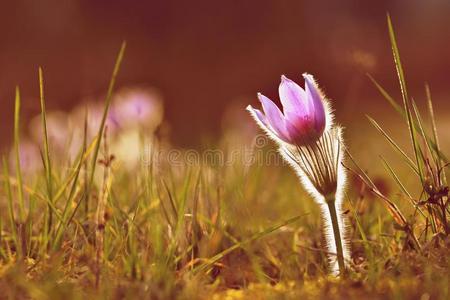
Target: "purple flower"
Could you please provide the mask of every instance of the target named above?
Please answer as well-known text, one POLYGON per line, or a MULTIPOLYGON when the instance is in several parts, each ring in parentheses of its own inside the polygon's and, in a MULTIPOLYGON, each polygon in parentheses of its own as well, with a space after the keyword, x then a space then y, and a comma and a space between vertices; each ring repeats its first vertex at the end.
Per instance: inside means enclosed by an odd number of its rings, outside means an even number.
POLYGON ((284 159, 296 172, 306 190, 310 193, 320 206, 325 223, 325 236, 329 253, 334 253, 338 255, 329 255, 331 271, 334 275, 342 275, 346 268, 350 257, 350 252, 347 246, 345 226, 345 216, 342 212, 343 191, 346 177, 345 170, 342 164, 343 156, 343 144, 341 127, 333 125, 333 115, 330 111, 328 103, 324 98, 311 75, 303 74, 305 81, 305 88, 303 89, 295 83, 282 75, 279 90, 280 99, 283 106, 283 112, 269 99, 261 94, 257 94, 263 108, 263 112, 248 105, 247 109, 266 133, 278 144, 280 153, 284 159))
POLYGON ((263 108, 263 112, 250 106, 246 107, 262 128, 266 130, 270 135, 290 144, 305 145, 315 142, 321 137, 325 129, 327 121, 326 110, 326 103, 321 93, 314 80, 313 76, 305 73, 303 76, 305 80, 305 90, 294 82, 283 75, 279 87, 279 94, 281 102, 283 106, 283 114, 280 110, 270 99, 258 92, 258 96, 263 108))

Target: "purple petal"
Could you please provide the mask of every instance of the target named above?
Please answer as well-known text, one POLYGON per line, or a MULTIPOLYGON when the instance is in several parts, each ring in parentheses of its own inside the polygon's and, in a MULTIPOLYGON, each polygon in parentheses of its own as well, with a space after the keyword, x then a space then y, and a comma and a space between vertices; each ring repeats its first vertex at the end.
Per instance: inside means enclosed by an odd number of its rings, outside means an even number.
POLYGON ((267 119, 261 111, 257 109, 255 109, 250 105, 248 105, 247 108, 247 110, 254 114, 256 117, 263 125, 268 126, 269 126, 267 119))
POLYGON ((278 107, 268 98, 260 93, 258 93, 258 97, 261 103, 268 122, 277 135, 282 139, 287 140, 288 136, 286 133, 286 128, 283 115, 278 107))
POLYGON ((261 111, 257 109, 254 109, 255 113, 255 114, 260 121, 265 125, 267 126, 269 125, 267 119, 261 111))
POLYGON ((313 114, 315 119, 316 127, 317 129, 324 128, 325 124, 325 112, 324 105, 322 101, 322 97, 320 92, 316 84, 312 75, 305 73, 304 72, 303 76, 305 80, 305 89, 308 99, 308 106, 310 110, 313 114))
POLYGON ((285 124, 287 133, 292 143, 293 142, 299 142, 297 141, 301 139, 302 132, 298 130, 298 128, 294 125, 288 120, 286 120, 285 124))
POLYGON ((283 75, 281 77, 281 82, 279 86, 279 93, 283 108, 286 118, 292 122, 297 119, 303 117, 308 114, 309 111, 307 105, 307 97, 305 91, 297 84, 283 75))
POLYGON ((316 129, 315 122, 312 118, 308 117, 303 118, 305 119, 300 119, 295 123, 286 122, 286 126, 291 139, 297 143, 301 145, 307 144, 318 139, 322 133, 316 129))

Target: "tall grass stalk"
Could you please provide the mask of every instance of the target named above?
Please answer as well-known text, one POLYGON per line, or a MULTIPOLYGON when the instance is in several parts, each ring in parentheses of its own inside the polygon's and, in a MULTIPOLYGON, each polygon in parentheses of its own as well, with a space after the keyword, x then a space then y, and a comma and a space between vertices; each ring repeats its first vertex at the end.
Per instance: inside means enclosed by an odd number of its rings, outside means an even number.
POLYGON ((105 105, 100 125, 97 135, 98 139, 96 140, 95 145, 94 151, 92 157, 91 170, 88 183, 89 187, 91 187, 94 179, 95 171, 97 165, 97 161, 101 144, 101 140, 104 134, 105 127, 106 121, 108 115, 117 76, 119 72, 120 68, 125 53, 126 45, 125 40, 122 44, 118 54, 106 95, 105 105))
MULTIPOLYGON (((51 165, 47 126, 46 109, 44 94, 44 83, 43 72, 40 66, 38 70, 39 82, 40 105, 41 107, 41 118, 43 134, 43 139, 44 151, 43 156, 45 175, 46 180, 48 201, 53 205, 52 169, 51 165)), ((47 231, 49 235, 52 228, 53 222, 53 213, 51 205, 49 203, 48 207, 48 218, 47 231)))
POLYGON ((7 193, 8 209, 8 213, 9 221, 11 228, 11 232, 13 243, 17 250, 17 253, 22 254, 21 244, 19 241, 17 231, 16 220, 14 210, 13 196, 11 186, 7 160, 4 156, 2 160, 3 165, 4 185, 7 193))
POLYGON ((24 191, 21 167, 20 141, 20 108, 21 104, 20 93, 19 87, 16 87, 15 100, 14 128, 14 143, 16 170, 17 183, 17 187, 19 206, 19 219, 22 225, 25 221, 26 217, 24 195, 24 191))
POLYGON ((104 147, 104 159, 100 160, 103 166, 103 174, 102 185, 98 200, 97 208, 95 218, 95 223, 96 229, 95 233, 96 239, 96 260, 97 264, 96 269, 96 286, 98 287, 100 283, 101 270, 101 266, 103 262, 104 252, 104 245, 105 235, 106 221, 105 214, 107 202, 108 197, 111 184, 110 168, 112 162, 112 158, 109 153, 107 135, 107 128, 106 126, 104 133, 103 143, 104 147))

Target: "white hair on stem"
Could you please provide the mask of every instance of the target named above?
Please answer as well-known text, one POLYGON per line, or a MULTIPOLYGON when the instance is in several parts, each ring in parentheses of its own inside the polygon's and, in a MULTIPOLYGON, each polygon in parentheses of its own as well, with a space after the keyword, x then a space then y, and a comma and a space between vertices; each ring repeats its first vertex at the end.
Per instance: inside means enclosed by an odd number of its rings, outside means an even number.
POLYGON ((282 156, 289 164, 294 169, 306 190, 320 207, 323 221, 324 233, 330 268, 333 275, 338 276, 340 272, 338 264, 336 242, 330 210, 330 201, 335 207, 342 249, 342 253, 345 266, 350 261, 350 257, 348 233, 348 224, 342 208, 346 177, 345 169, 342 165, 344 151, 343 150, 342 129, 338 125, 324 133, 317 143, 307 146, 280 145, 279 150, 282 156))

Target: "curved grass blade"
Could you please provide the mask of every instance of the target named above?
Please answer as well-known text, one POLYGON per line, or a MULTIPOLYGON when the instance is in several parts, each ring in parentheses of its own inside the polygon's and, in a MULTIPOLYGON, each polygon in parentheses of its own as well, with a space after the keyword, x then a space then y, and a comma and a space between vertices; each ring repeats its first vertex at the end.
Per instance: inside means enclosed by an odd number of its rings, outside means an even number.
POLYGON ((420 178, 423 184, 424 180, 423 172, 421 167, 421 163, 419 154, 420 150, 420 145, 418 145, 416 137, 416 129, 413 125, 413 120, 410 108, 409 98, 407 90, 406 82, 397 44, 395 34, 391 20, 389 13, 387 16, 388 27, 391 44, 394 58, 394 61, 400 85, 403 102, 403 108, 406 114, 406 119, 410 134, 410 138, 412 143, 413 148, 420 178))
POLYGON ((402 155, 405 159, 405 160, 412 170, 419 176, 419 172, 416 164, 409 157, 398 145, 381 127, 374 119, 369 116, 366 115, 366 116, 372 125, 385 137, 392 147, 402 155))
POLYGON ((111 78, 107 92, 105 103, 105 107, 103 113, 99 129, 98 130, 97 137, 93 154, 92 161, 91 170, 89 180, 89 186, 92 186, 93 181, 99 152, 102 138, 104 133, 106 121, 110 106, 112 98, 112 92, 113 92, 117 76, 122 62, 126 47, 126 43, 125 40, 122 44, 116 60, 116 61, 111 78))
MULTIPOLYGON (((49 206, 59 221, 62 221, 62 217, 58 210, 57 210, 55 206, 57 201, 61 198, 69 185, 76 176, 78 171, 76 167, 64 183, 58 190, 54 197, 54 203, 49 202, 47 198, 40 194, 32 188, 22 183, 23 190, 27 192, 31 196, 36 196, 38 199, 48 203, 49 206)), ((95 139, 89 147, 85 153, 81 155, 83 163, 88 159, 90 154, 93 150, 95 143, 95 139)), ((4 176, 3 180, 8 180, 15 186, 19 187, 19 182, 18 178, 16 178, 9 176, 9 178, 5 177, 4 176)))
MULTIPOLYGON (((77 168, 74 168, 73 170, 67 178, 63 185, 59 188, 55 194, 54 199, 54 203, 57 203, 60 198, 64 195, 64 193, 69 185, 76 176, 77 172, 77 168)), ((95 146, 95 144, 97 140, 97 138, 95 138, 93 142, 90 145, 85 152, 83 150, 81 153, 83 163, 85 163, 89 157, 95 146)))
MULTIPOLYGON (((56 250, 58 249, 60 245, 60 241, 65 230, 70 221, 68 217, 68 210, 70 203, 75 195, 76 187, 83 162, 83 156, 80 156, 80 159, 76 169, 76 174, 74 179, 72 185, 71 189, 62 213, 62 219, 60 222, 56 231, 55 237, 53 245, 53 249, 56 250)), ((79 203, 74 209, 75 212, 78 209, 79 205, 79 203)))
MULTIPOLYGON (((413 99, 412 104, 413 110, 419 125, 420 132, 422 136, 426 136, 425 130, 423 124, 422 118, 416 104, 414 100, 413 99)), ((424 142, 428 151, 428 152, 435 163, 437 166, 437 159, 434 154, 434 152, 427 139, 425 138, 424 137, 424 142)), ((427 156, 425 155, 424 154, 423 161, 425 162, 427 156)))
POLYGON ((21 244, 18 239, 17 232, 15 217, 13 205, 13 199, 11 186, 9 178, 9 175, 8 164, 5 157, 4 156, 2 160, 3 164, 3 173, 5 178, 4 183, 7 196, 8 206, 8 215, 10 223, 11 229, 11 233, 12 239, 17 250, 17 253, 22 253, 21 246, 21 244))
POLYGON ((249 238, 241 242, 236 243, 232 246, 217 254, 208 260, 204 263, 194 269, 194 274, 206 271, 212 266, 224 257, 235 250, 241 248, 247 244, 265 237, 270 234, 276 231, 282 227, 293 223, 299 220, 309 214, 302 214, 304 215, 297 216, 289 219, 279 224, 270 227, 260 232, 255 234, 249 238))
MULTIPOLYGON (((186 214, 185 212, 187 203, 189 187, 191 186, 192 175, 192 171, 189 171, 184 183, 182 191, 180 196, 179 196, 181 200, 177 201, 177 205, 175 213, 176 217, 175 224, 174 237, 169 244, 166 259, 166 263, 167 267, 172 261, 171 260, 174 256, 176 249, 178 241, 181 235, 186 214)), ((173 205, 175 205, 176 199, 172 199, 173 205)), ((169 194, 169 190, 166 186, 168 192, 169 194)))
POLYGON ((404 113, 403 109, 387 91, 373 78, 371 74, 367 73, 368 78, 369 78, 378 90, 382 96, 386 99, 393 108, 404 117, 405 117, 405 113, 404 113))
POLYGON ((353 170, 345 165, 343 167, 355 175, 364 183, 365 183, 369 190, 381 199, 385 207, 391 215, 396 223, 401 227, 410 238, 414 244, 417 251, 422 252, 422 247, 409 223, 395 203, 393 202, 387 197, 382 193, 381 193, 377 187, 365 172, 362 172, 361 168, 354 159, 348 150, 345 151, 352 162, 357 168, 359 172, 353 170))
MULTIPOLYGON (((432 102, 431 93, 430 88, 428 84, 425 84, 425 86, 428 108, 429 116, 431 121, 433 136, 434 147, 437 157, 437 165, 438 169, 441 169, 443 164, 443 160, 445 160, 445 158, 441 153, 439 140, 438 136, 436 123, 435 118, 434 110, 432 102)), ((445 186, 447 181, 446 179, 445 171, 445 169, 442 173, 442 182, 445 186)))
MULTIPOLYGON (((369 74, 366 74, 378 90, 380 93, 389 103, 403 118, 407 118, 404 110, 384 88, 369 74)), ((432 138, 428 136, 426 136, 422 138, 426 138, 434 150, 438 153, 442 160, 448 161, 446 155, 442 152, 438 146, 432 138)), ((414 120, 413 119, 413 124, 417 132, 418 130, 419 132, 419 127, 416 121, 414 120)))
POLYGON ((423 212, 418 205, 414 201, 411 195, 407 190, 396 173, 395 172, 385 159, 381 156, 379 157, 382 161, 385 168, 390 174, 399 187, 402 191, 407 197, 412 206, 419 211, 422 216, 426 218, 425 214, 423 212))

